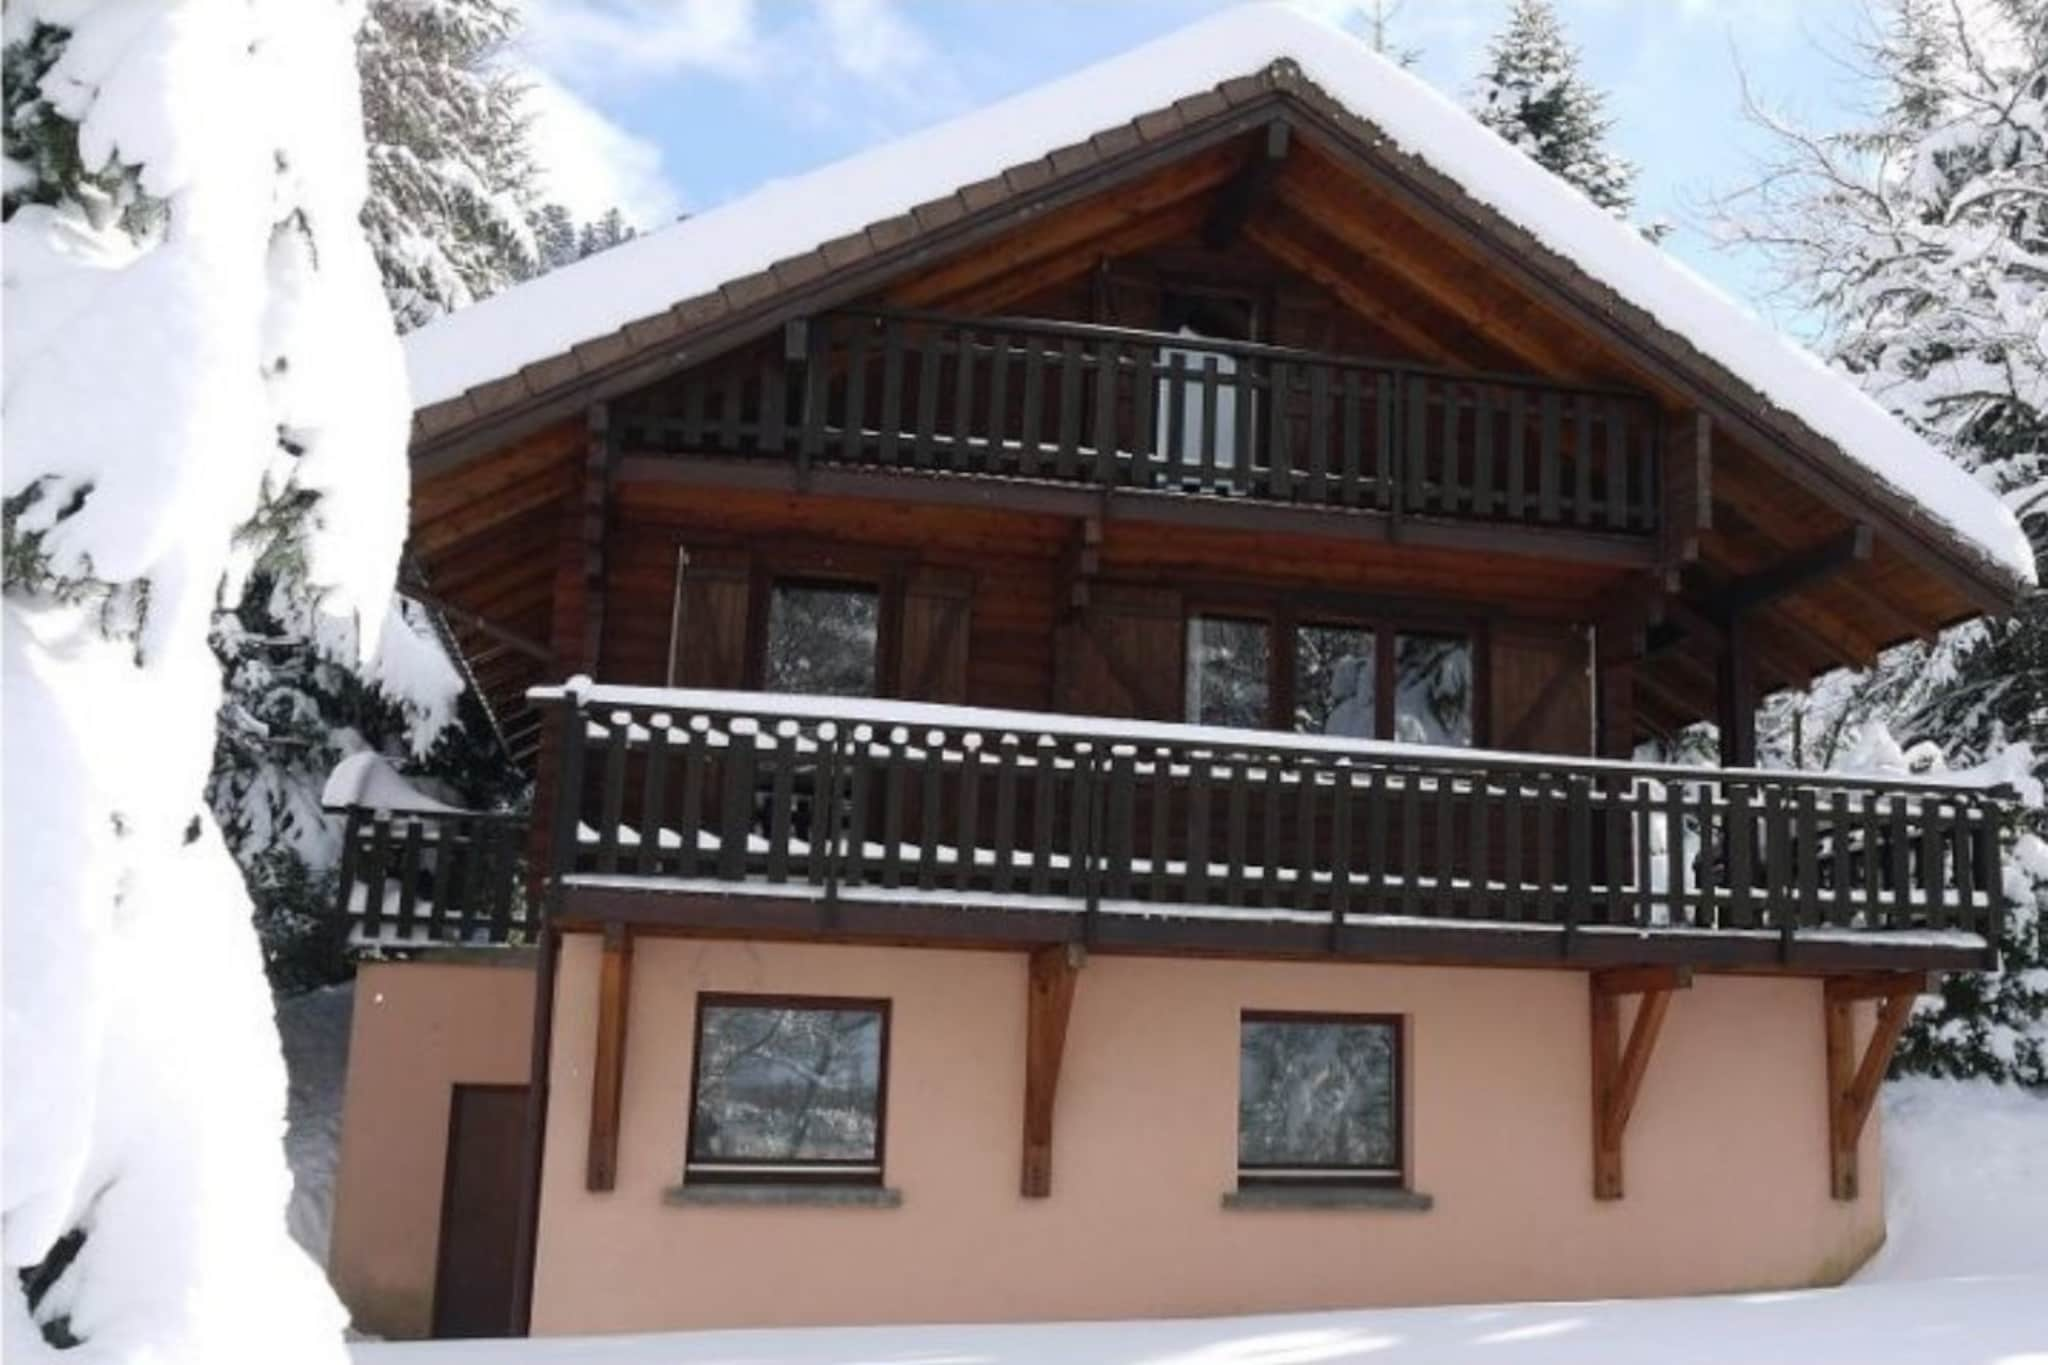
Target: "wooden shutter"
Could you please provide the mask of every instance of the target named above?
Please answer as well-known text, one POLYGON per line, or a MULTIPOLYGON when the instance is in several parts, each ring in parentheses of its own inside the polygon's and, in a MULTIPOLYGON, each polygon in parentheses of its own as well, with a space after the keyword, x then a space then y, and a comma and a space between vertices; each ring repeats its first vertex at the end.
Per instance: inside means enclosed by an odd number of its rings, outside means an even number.
POLYGON ((1501 749, 1578 756, 1591 753, 1593 718, 1586 631, 1576 625, 1506 624, 1492 631, 1492 670, 1490 680, 1492 711, 1491 746, 1501 749))
POLYGON ((896 693, 904 699, 959 704, 967 701, 967 672, 973 587, 972 575, 962 571, 920 569, 911 574, 905 586, 900 635, 900 669, 896 693))
POLYGON ((1184 623, 1181 595, 1170 590, 1097 585, 1090 588, 1090 602, 1062 632, 1061 708, 1077 714, 1170 721, 1181 720, 1184 706, 1184 623))
POLYGON ((745 563, 705 562, 700 558, 681 567, 680 607, 670 643, 671 673, 678 686, 736 690, 747 685, 750 576, 745 563))

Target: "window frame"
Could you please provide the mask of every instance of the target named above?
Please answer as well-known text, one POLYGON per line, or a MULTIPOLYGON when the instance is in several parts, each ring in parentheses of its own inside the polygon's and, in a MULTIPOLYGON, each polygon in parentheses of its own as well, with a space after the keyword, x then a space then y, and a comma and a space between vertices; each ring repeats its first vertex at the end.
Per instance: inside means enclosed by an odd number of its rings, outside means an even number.
POLYGON ((1236 1181, 1238 1189, 1410 1189, 1409 1093, 1409 1033, 1407 1016, 1396 1013, 1365 1013, 1252 1009, 1239 1011, 1239 1057, 1241 1066, 1245 1024, 1276 1023, 1345 1026, 1368 1025, 1392 1028, 1394 1160, 1387 1170, 1342 1166, 1321 1166, 1305 1163, 1261 1163, 1248 1166, 1243 1160, 1242 1086, 1239 1082, 1236 1181))
POLYGON ((900 575, 842 572, 800 565, 759 567, 753 576, 749 599, 749 648, 745 674, 747 689, 777 696, 767 685, 774 593, 783 588, 872 594, 876 603, 876 626, 873 698, 891 698, 896 688, 894 657, 902 594, 900 575))
POLYGON ((891 1000, 884 998, 699 991, 695 1007, 681 1184, 882 1187, 886 1171, 888 1102, 891 1064, 891 1000), (875 1142, 872 1160, 858 1161, 760 1160, 703 1164, 695 1155, 701 1082, 705 1015, 709 1008, 874 1012, 879 1020, 877 1081, 875 1091, 875 1142))
POLYGON ((1189 688, 1193 629, 1196 618, 1209 617, 1264 624, 1268 632, 1267 712, 1264 731, 1285 734, 1307 733, 1296 730, 1298 631, 1305 627, 1340 628, 1370 632, 1374 642, 1374 738, 1370 742, 1393 742, 1397 681, 1396 637, 1403 635, 1452 636, 1466 640, 1472 655, 1471 749, 1484 749, 1491 744, 1491 657, 1489 620, 1369 602, 1312 602, 1306 607, 1262 597, 1256 600, 1232 593, 1192 591, 1185 601, 1179 681, 1185 720, 1197 724, 1189 688))

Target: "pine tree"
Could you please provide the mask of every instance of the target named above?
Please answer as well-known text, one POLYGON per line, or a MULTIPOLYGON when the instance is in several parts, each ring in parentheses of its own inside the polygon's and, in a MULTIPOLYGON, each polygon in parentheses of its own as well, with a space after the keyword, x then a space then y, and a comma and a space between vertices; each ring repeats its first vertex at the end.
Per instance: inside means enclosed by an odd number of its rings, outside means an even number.
MULTIPOLYGON (((340 823, 320 808, 326 775, 342 757, 369 747, 454 804, 493 809, 518 800, 524 780, 500 746, 485 707, 464 685, 430 611, 412 602, 371 626, 413 663, 369 674, 358 667, 359 639, 325 620, 287 537, 273 542, 257 559, 238 603, 216 621, 213 642, 227 681, 208 800, 248 883, 271 980, 279 990, 299 990, 341 979, 350 970, 332 908, 340 823)), ((538 203, 537 168, 530 146, 524 87, 495 61, 519 30, 520 12, 507 0, 370 0, 356 42, 371 190, 361 210, 395 326, 406 331, 542 271, 557 230, 578 246, 578 230, 564 209, 538 203)))
MULTIPOLYGON (((2041 325, 2048 308, 2048 7, 2036 0, 1996 0, 1960 7, 1943 0, 1894 0, 1848 60, 1870 87, 1871 120, 1843 131, 1813 132, 1754 106, 1751 114, 1776 139, 1780 154, 1761 179, 1720 206, 1725 235, 1767 252, 1792 298, 1826 321, 1831 357, 1900 417, 2000 493, 2022 522, 2038 561, 2048 546, 2048 356, 2041 325)), ((1934 643, 1891 650, 1871 671, 1835 677, 1768 710, 1763 735, 1780 760, 1819 767, 1898 743, 1919 767, 1996 765, 2032 782, 2048 752, 2048 608, 2038 594, 2009 621, 1963 627, 1934 643)), ((2048 902, 2048 820, 2037 802, 2022 813, 2006 889, 2014 912, 2001 974, 1952 979, 1938 1007, 1918 1015, 1899 1056, 1901 1067, 1940 1074, 1978 1074, 2048 1085, 2048 956, 2040 911, 2048 902)))
POLYGON ((600 218, 577 225, 568 208, 558 203, 550 202, 541 206, 533 215, 533 231, 537 246, 537 273, 543 273, 588 257, 635 238, 637 232, 616 206, 609 208, 600 218))
POLYGON ((202 801, 222 683, 208 628, 253 561, 288 543, 315 605, 342 630, 381 616, 403 532, 404 373, 358 216, 366 187, 352 52, 357 9, 337 0, 157 0, 147 5, 11 0, 6 13, 5 345, 4 618, 5 821, 6 1215, 0 1354, 41 1361, 72 1345, 93 1359, 342 1361, 344 1312, 285 1234, 284 1068, 238 872, 202 801))
POLYGON ((1580 71, 1580 53, 1568 40, 1550 0, 1513 0, 1505 25, 1489 44, 1487 64, 1474 86, 1471 109, 1482 123, 1553 173, 1568 181, 1605 209, 1624 219, 1633 207, 1633 185, 1638 169, 1604 145, 1613 121, 1603 115, 1606 96, 1586 81, 1580 71))
POLYGON ((519 30, 519 8, 508 0, 371 0, 358 43, 372 191, 363 214, 399 328, 406 331, 533 274, 539 255, 528 218, 537 208, 537 169, 529 144, 524 85, 494 59, 519 30))

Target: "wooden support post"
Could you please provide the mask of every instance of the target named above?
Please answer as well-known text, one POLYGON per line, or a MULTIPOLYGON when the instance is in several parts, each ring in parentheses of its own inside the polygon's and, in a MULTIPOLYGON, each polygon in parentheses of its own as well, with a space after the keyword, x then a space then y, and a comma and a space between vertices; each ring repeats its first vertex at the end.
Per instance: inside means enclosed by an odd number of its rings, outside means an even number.
POLYGON ((1725 768, 1750 768, 1755 766, 1755 716, 1757 701, 1754 646, 1749 625, 1738 615, 1727 622, 1724 643, 1717 666, 1717 722, 1720 738, 1720 765, 1725 768))
POLYGON ((1687 412, 1670 419, 1665 430, 1659 564, 1670 571, 1699 558, 1701 533, 1712 527, 1712 421, 1704 412, 1687 412))
POLYGON ((610 1191, 615 1184, 627 1027, 632 941, 630 929, 616 923, 605 926, 600 971, 597 1031, 593 1077, 586 1186, 589 1191, 610 1191))
POLYGON ((1837 1200, 1852 1201, 1859 1197, 1859 1155, 1860 1137, 1898 1041, 1909 1018, 1915 998, 1932 984, 1924 973, 1898 973, 1828 979, 1823 986, 1827 1072, 1831 1194, 1837 1200), (1855 1005, 1859 1000, 1878 1001, 1876 1022, 1859 1058, 1856 1054, 1855 1005))
POLYGON ((1588 980, 1591 1012, 1594 1196, 1601 1201, 1623 1197, 1623 1138, 1668 1007, 1670 992, 1691 987, 1691 969, 1682 967, 1638 967, 1593 972, 1588 980), (1620 1007, 1622 996, 1641 996, 1624 1048, 1621 1038, 1620 1007))
POLYGON ((1078 944, 1060 944, 1035 949, 1030 956, 1028 972, 1026 1060, 1021 1191, 1025 1198, 1043 1198, 1050 1194, 1054 1105, 1077 972, 1085 960, 1085 950, 1078 944))

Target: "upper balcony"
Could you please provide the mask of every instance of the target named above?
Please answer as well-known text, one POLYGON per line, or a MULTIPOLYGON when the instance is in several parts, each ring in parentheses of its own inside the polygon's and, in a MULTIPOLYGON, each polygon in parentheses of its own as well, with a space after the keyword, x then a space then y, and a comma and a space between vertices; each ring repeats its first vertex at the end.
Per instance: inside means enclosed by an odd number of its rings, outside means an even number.
MULTIPOLYGON (((549 913, 566 926, 618 923, 682 932, 951 945, 1080 942, 1108 949, 1544 965, 1678 964, 1814 972, 1962 969, 1994 965, 2003 909, 1999 865, 2001 792, 1908 779, 1656 766, 886 701, 584 686, 547 691, 559 780, 544 886, 549 913)), ((341 895, 363 938, 383 944, 499 941, 536 932, 506 829, 481 816, 354 813, 341 895)))
POLYGON ((1013 481, 1007 506, 1058 505, 1047 487, 1103 498, 1169 494, 1184 517, 1193 499, 1210 500, 1209 519, 1233 514, 1212 504, 1349 512, 1398 536, 1402 521, 1441 528, 1484 526, 1487 535, 1571 531, 1582 541, 1613 540, 1618 559, 1644 548, 1660 528, 1659 411, 1645 395, 1621 389, 1572 387, 1526 376, 1475 374, 1180 334, 1061 322, 900 312, 839 312, 791 325, 781 345, 710 365, 622 404, 613 418, 625 450, 773 464, 793 488, 843 489, 848 480, 893 474, 958 475, 1013 481))

